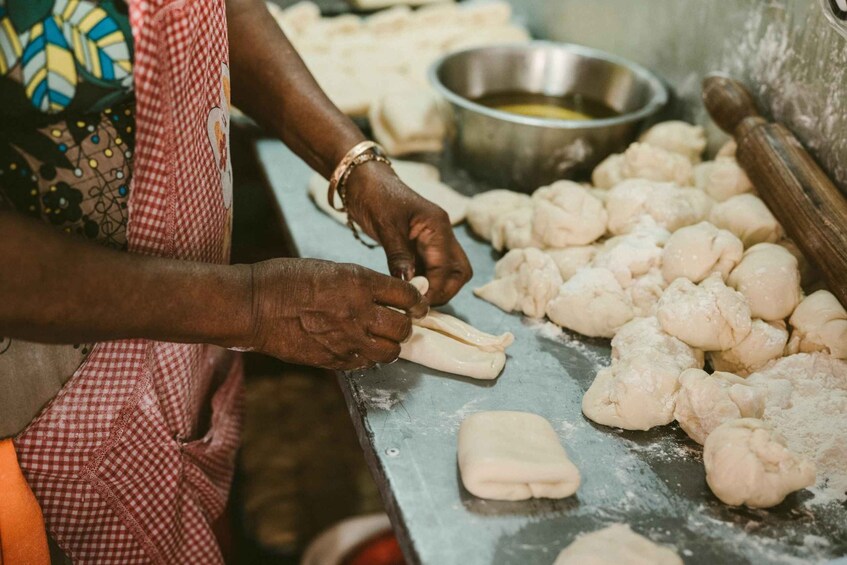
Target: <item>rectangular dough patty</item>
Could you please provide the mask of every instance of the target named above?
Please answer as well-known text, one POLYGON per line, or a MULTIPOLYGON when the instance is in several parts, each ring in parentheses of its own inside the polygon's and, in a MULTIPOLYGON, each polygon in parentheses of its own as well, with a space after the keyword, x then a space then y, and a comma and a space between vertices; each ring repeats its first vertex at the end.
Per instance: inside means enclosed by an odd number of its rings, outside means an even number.
POLYGON ((568 458, 566 453, 550 423, 543 417, 531 413, 512 411, 490 411, 471 415, 462 422, 458 437, 458 459, 462 482, 467 490, 478 497, 497 500, 522 500, 530 498, 564 498, 573 494, 578 488, 580 481, 579 471, 568 458))

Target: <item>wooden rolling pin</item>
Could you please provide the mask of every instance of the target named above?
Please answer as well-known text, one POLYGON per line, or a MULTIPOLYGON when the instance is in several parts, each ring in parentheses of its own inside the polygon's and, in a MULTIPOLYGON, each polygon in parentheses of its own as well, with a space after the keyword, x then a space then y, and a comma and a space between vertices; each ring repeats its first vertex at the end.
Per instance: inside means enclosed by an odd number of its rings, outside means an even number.
POLYGON ((707 109, 719 127, 734 137, 738 146, 736 158, 756 188, 761 198, 804 254, 822 273, 830 291, 847 307, 847 200, 793 134, 781 124, 767 122, 759 113, 750 93, 739 82, 724 76, 709 76, 703 82, 703 99, 707 109))

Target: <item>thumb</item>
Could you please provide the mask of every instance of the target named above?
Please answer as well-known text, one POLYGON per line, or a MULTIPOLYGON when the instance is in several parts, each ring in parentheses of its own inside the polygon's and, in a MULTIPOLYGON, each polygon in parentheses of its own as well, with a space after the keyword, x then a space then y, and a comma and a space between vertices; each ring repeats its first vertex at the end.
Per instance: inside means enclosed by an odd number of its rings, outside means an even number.
POLYGON ((387 234, 383 237, 382 245, 386 255, 390 274, 395 277, 407 281, 411 280, 415 275, 415 255, 413 242, 399 231, 393 231, 389 234, 387 234))

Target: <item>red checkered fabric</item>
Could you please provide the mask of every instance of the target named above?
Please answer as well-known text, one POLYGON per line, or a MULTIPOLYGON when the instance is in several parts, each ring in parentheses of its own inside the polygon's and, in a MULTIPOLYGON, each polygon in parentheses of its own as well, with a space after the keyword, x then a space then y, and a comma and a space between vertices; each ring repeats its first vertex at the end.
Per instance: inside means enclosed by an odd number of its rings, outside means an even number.
MULTIPOLYGON (((241 425, 241 360, 236 354, 211 346, 129 340, 99 344, 59 394, 16 440, 20 465, 43 510, 49 532, 74 563, 220 563, 222 559, 210 525, 222 512, 227 499, 241 425)), ((217 263, 228 262, 231 213, 228 124, 229 74, 224 0, 131 0, 129 9, 135 44, 136 142, 129 207, 128 240, 130 252, 217 263)))

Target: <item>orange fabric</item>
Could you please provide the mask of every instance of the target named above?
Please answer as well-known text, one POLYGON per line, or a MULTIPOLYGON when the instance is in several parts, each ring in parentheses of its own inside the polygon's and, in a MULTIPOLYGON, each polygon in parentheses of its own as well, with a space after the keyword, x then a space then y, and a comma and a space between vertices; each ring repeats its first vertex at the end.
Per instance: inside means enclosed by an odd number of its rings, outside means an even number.
POLYGON ((44 523, 40 507, 21 472, 12 440, 8 439, 0 441, 0 565, 50 565, 50 559, 44 523))

